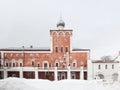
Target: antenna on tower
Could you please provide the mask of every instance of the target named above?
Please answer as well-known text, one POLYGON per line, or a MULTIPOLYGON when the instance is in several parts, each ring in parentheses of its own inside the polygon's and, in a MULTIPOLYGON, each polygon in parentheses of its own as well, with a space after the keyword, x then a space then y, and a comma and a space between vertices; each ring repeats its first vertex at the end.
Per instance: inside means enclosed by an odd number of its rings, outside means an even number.
POLYGON ((60 20, 62 20, 62 12, 60 12, 60 20))

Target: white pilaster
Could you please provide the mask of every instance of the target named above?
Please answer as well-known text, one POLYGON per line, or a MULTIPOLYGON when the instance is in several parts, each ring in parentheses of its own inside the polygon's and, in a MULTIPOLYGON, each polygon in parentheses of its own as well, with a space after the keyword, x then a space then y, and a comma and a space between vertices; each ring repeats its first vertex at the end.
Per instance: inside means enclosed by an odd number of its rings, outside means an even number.
POLYGON ((4 70, 4 79, 7 78, 7 72, 8 71, 4 70))
POLYGON ((58 77, 57 67, 55 67, 54 74, 54 80, 57 81, 58 80, 57 76, 58 77))
POLYGON ((87 74, 88 72, 87 77, 88 80, 92 80, 94 78, 93 73, 93 67, 92 69, 93 65, 93 64, 91 60, 88 60, 87 67, 88 67, 87 71, 88 69, 87 74))
POLYGON ((23 75, 22 66, 19 72, 20 74, 20 78, 23 78, 23 75))
POLYGON ((38 70, 35 70, 35 79, 38 79, 38 70))
POLYGON ((67 79, 71 79, 70 67, 71 66, 66 67, 68 68, 67 73, 67 79))
POLYGON ((82 66, 81 65, 80 76, 80 80, 84 80, 84 69, 83 71, 84 67, 82 66))
POLYGON ((1 65, 4 66, 4 53, 5 52, 1 51, 1 65))

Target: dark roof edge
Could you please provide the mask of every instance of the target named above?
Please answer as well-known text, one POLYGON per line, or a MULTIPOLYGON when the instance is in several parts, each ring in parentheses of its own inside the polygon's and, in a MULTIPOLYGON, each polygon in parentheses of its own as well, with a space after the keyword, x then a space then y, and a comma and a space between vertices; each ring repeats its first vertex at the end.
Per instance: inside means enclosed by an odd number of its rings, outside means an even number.
POLYGON ((90 49, 72 49, 72 51, 90 51, 90 49))

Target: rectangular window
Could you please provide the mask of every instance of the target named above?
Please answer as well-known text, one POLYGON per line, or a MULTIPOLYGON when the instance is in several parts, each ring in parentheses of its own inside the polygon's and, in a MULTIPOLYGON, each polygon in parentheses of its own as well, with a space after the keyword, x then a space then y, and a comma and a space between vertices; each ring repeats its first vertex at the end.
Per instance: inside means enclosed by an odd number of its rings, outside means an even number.
POLYGON ((68 52, 68 47, 66 47, 66 52, 68 52))
POLYGON ((8 67, 8 63, 6 63, 6 67, 8 67))
POLYGON ((47 69, 47 63, 44 63, 44 69, 47 69))
POLYGON ((73 67, 77 66, 75 65, 77 64, 73 63, 73 67))
POLYGON ((55 51, 58 52, 58 47, 55 47, 55 51))
POLYGON ((58 67, 58 63, 56 63, 56 67, 58 67))
POLYGON ((15 63, 13 63, 13 67, 15 67, 15 63))
POLYGON ((114 69, 114 65, 112 65, 112 69, 114 69))
POLYGON ((38 64, 38 67, 40 67, 40 64, 38 64))
POLYGON ((61 47, 61 52, 63 52, 63 47, 61 47))
POLYGON ((22 67, 22 63, 20 63, 20 67, 22 67))
POLYGON ((34 62, 32 60, 32 66, 34 66, 34 62))
POLYGON ((98 65, 98 69, 101 69, 101 67, 102 66, 98 65))
POLYGON ((105 65, 105 69, 107 69, 107 65, 105 65))

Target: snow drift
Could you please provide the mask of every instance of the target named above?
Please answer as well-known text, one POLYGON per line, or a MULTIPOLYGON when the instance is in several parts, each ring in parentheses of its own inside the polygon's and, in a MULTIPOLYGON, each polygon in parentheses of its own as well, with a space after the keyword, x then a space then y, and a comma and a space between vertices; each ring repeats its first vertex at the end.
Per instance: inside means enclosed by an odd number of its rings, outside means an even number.
POLYGON ((4 79, 0 80, 0 90, 120 90, 120 84, 117 82, 113 83, 109 83, 109 84, 105 82, 93 80, 89 81, 83 80, 66 80, 56 81, 52 81, 37 79, 28 79, 12 78, 6 78, 8 79, 4 79))

